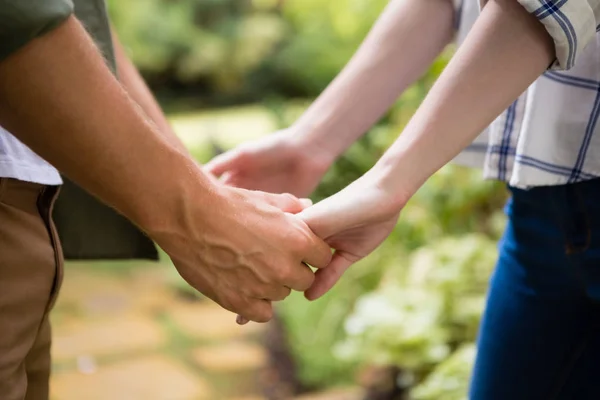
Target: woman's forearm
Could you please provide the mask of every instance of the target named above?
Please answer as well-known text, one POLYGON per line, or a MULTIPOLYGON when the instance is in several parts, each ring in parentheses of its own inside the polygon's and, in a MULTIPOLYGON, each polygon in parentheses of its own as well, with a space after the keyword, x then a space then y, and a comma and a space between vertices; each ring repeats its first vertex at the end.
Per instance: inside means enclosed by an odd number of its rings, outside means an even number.
POLYGON ((436 171, 451 160, 464 148, 536 79, 541 75, 555 57, 552 39, 540 22, 514 0, 490 0, 483 9, 480 17, 464 43, 457 52, 399 138, 378 163, 372 171, 385 189, 390 190, 400 198, 409 197, 436 171))
POLYGON ((345 68, 297 122, 292 128, 301 142, 331 161, 342 153, 377 121, 397 98, 399 94, 423 74, 431 63, 452 38, 454 15, 452 0, 392 0, 383 13, 355 55, 345 68))

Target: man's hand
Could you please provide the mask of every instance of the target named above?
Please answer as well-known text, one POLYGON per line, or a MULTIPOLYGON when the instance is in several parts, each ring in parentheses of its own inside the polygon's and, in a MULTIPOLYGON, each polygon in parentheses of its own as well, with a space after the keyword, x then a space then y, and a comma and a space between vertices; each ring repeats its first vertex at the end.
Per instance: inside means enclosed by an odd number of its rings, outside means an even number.
POLYGON ((181 275, 194 287, 224 307, 254 321, 268 321, 272 314, 270 301, 283 299, 291 289, 306 290, 312 283, 315 275, 303 262, 316 267, 327 266, 331 257, 330 248, 313 234, 301 219, 282 211, 297 212, 305 206, 290 195, 272 195, 225 187, 207 176, 189 154, 159 132, 130 98, 110 72, 84 28, 73 16, 59 27, 36 39, 0 63, 0 124, 78 184, 120 212, 140 227, 169 254, 181 275))
POLYGON ((347 269, 354 263, 370 254, 374 250, 387 238, 395 226, 401 209, 406 201, 403 197, 395 196, 381 187, 367 174, 338 193, 304 210, 299 215, 319 237, 323 238, 335 251, 331 263, 324 269, 317 271, 314 283, 305 293, 307 299, 314 300, 320 297, 333 287, 347 269))
POLYGON ((315 275, 305 263, 318 268, 327 266, 331 258, 330 248, 323 241, 316 237, 302 220, 291 214, 301 211, 307 204, 289 195, 277 195, 222 186, 217 186, 214 201, 210 204, 198 203, 182 221, 182 225, 158 234, 151 234, 169 255, 183 278, 192 286, 228 310, 235 312, 246 319, 258 322, 267 322, 273 317, 272 302, 285 299, 292 290, 303 291, 311 287, 315 275))
POLYGON ((297 196, 307 197, 316 187, 333 160, 333 157, 327 157, 316 150, 297 142, 295 136, 291 130, 284 130, 252 142, 244 144, 215 158, 205 166, 205 170, 216 177, 220 177, 223 183, 231 186, 274 193, 290 193, 297 196))

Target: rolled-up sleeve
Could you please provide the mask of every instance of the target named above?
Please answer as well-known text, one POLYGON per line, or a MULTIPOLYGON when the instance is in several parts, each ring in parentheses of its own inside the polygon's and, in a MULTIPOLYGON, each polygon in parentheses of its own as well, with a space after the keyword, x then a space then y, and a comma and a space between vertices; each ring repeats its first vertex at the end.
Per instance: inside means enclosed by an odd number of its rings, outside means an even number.
MULTIPOLYGON (((574 66, 584 47, 592 41, 595 37, 600 15, 600 0, 517 0, 525 9, 539 20, 553 39, 555 47, 556 59, 550 69, 567 70, 574 66)), ((480 0, 482 7, 488 0, 480 0)))
POLYGON ((1 61, 35 38, 57 27, 73 13, 74 6, 72 0, 0 0, 0 61, 1 61))

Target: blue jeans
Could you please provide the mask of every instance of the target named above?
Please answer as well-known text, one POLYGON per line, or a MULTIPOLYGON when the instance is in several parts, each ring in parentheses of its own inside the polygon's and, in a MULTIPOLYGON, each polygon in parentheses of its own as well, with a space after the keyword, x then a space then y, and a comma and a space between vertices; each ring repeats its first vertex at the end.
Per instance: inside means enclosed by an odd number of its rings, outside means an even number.
POLYGON ((509 221, 500 246, 500 256, 492 279, 487 305, 478 340, 478 354, 471 383, 470 400, 567 400, 600 400, 600 178, 577 184, 537 188, 530 190, 511 189, 513 196, 506 208, 509 221))

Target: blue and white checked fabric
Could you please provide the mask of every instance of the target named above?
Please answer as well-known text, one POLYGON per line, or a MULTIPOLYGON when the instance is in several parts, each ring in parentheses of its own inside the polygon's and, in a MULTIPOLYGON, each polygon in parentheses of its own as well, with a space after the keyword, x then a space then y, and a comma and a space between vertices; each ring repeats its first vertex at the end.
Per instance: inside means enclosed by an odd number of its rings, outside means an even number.
MULTIPOLYGON (((523 188, 539 186, 567 184, 600 177, 600 37, 597 27, 600 23, 600 0, 517 0, 520 4, 541 21, 554 40, 557 58, 549 70, 540 77, 466 149, 454 161, 460 164, 484 168, 484 177, 505 181, 513 186, 523 188)), ((457 14, 457 39, 459 43, 463 41, 479 15, 479 9, 487 0, 458 0, 457 14)))

